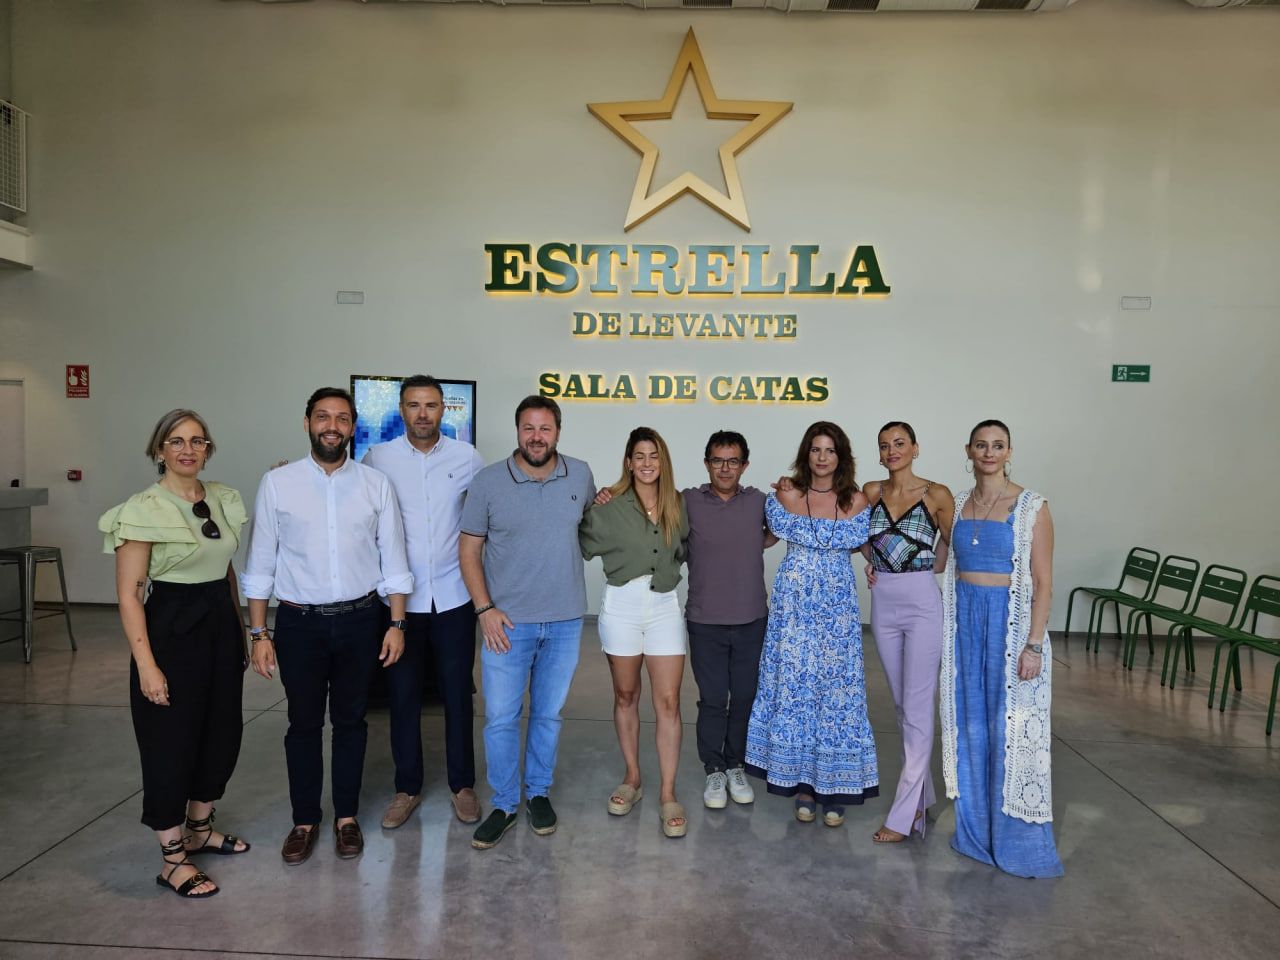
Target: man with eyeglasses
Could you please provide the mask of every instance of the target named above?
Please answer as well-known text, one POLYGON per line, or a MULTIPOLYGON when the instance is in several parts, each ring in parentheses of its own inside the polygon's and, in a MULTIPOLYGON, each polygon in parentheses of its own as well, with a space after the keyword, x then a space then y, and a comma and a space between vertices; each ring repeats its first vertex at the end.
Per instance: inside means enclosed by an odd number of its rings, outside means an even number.
POLYGON ((272 678, 278 660, 288 702, 289 725, 285 745, 294 826, 283 843, 282 856, 287 865, 299 865, 311 855, 322 817, 323 731, 326 702, 332 727, 331 770, 336 854, 346 860, 361 854, 364 840, 356 819, 367 738, 366 711, 370 685, 378 664, 391 667, 403 652, 406 602, 414 582, 407 563, 401 515, 388 478, 380 472, 350 459, 348 451, 357 416, 353 399, 346 390, 327 386, 314 392, 307 402, 304 420, 312 455, 266 473, 255 498, 253 531, 242 586, 249 605, 253 669, 266 679, 272 678), (266 628, 268 600, 274 590, 279 600, 274 638, 266 628), (382 633, 379 594, 389 600, 392 624, 382 633))
POLYGON ((762 551, 777 542, 764 523, 765 493, 740 482, 749 460, 749 446, 741 433, 720 430, 710 436, 703 455, 710 482, 683 491, 691 530, 687 541, 689 582, 686 609, 691 664, 699 692, 696 734, 698 752, 707 776, 703 797, 706 808, 723 809, 729 796, 738 804, 752 803, 755 795, 743 768, 749 717, 755 694, 768 614, 762 551))

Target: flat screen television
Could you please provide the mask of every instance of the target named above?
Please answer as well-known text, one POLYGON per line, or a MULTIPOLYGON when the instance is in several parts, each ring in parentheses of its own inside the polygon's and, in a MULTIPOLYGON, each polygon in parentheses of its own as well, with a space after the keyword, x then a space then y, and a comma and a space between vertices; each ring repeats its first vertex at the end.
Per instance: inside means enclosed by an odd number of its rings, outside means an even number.
MULTIPOLYGON (((350 375, 351 392, 355 400, 358 416, 353 443, 353 456, 359 461, 371 445, 393 439, 404 433, 404 424, 399 412, 399 392, 404 376, 376 375, 350 375)), ((445 409, 440 431, 447 436, 475 445, 476 440, 476 382, 472 380, 448 380, 440 378, 444 393, 445 409)))

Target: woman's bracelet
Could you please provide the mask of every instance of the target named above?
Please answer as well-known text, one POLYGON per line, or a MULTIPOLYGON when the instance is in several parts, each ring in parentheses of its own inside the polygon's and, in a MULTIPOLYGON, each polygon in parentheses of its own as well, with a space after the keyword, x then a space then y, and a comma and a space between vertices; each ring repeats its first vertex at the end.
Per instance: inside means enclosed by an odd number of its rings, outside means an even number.
POLYGON ((264 626, 259 628, 249 627, 249 633, 252 642, 269 639, 268 627, 264 626))
POLYGON ((478 616, 483 613, 495 608, 496 605, 492 602, 475 609, 474 614, 478 616))
POLYGON ((1043 648, 1042 644, 1035 644, 1029 643, 1025 645, 1024 650, 1033 654, 1039 657, 1043 655, 1043 648))

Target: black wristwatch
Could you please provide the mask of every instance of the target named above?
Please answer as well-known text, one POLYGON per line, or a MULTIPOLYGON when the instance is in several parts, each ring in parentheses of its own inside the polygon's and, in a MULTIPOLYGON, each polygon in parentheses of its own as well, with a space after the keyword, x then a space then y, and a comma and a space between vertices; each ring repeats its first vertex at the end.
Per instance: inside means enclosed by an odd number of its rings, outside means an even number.
POLYGON ((392 628, 398 629, 402 631, 406 630, 407 626, 407 620, 403 619, 391 620, 389 625, 392 628))

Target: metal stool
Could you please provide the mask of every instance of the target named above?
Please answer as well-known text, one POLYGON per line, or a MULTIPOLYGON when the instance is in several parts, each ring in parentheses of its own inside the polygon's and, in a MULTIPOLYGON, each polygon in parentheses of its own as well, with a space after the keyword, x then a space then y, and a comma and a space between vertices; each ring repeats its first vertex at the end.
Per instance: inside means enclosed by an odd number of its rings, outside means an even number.
POLYGON ((22 634, 4 639, 1 643, 15 640, 22 636, 25 663, 31 663, 35 620, 53 616, 64 616, 72 650, 78 650, 72 631, 65 579, 60 549, 56 547, 27 545, 0 549, 0 565, 14 564, 18 566, 21 607, 0 613, 0 620, 21 622, 23 626, 22 634), (35 583, 37 563, 56 562, 62 596, 61 604, 35 601, 35 583))

